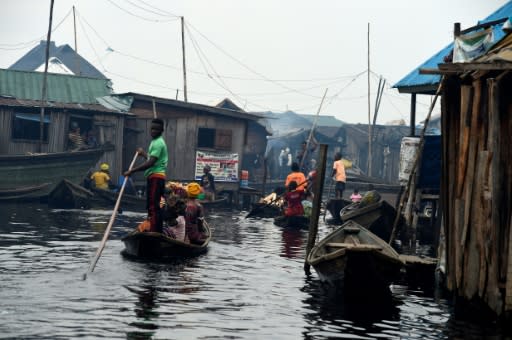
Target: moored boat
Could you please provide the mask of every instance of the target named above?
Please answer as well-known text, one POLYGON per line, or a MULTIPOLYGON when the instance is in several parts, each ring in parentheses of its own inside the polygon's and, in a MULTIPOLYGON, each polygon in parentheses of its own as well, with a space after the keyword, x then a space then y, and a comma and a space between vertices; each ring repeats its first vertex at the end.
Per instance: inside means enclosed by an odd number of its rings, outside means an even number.
MULTIPOLYGON (((114 208, 119 193, 113 191, 100 189, 96 188, 86 189, 67 180, 62 180, 50 193, 48 199, 49 205, 53 208, 66 209, 81 208, 85 209, 94 208, 114 208)), ((132 195, 124 193, 121 200, 120 207, 124 210, 139 212, 146 212, 146 198, 143 196, 132 195)), ((223 197, 213 201, 198 200, 205 208, 220 207, 227 203, 227 197, 223 197)))
POLYGON ((23 200, 32 200, 46 198, 62 179, 66 179, 71 182, 77 184, 84 178, 90 168, 93 168, 101 156, 105 151, 101 149, 92 149, 88 150, 71 152, 61 152, 42 154, 18 155, 0 155, 0 201, 23 200))
POLYGON ((310 219, 305 216, 301 215, 299 216, 279 216, 274 218, 274 224, 278 226, 287 228, 306 229, 308 228, 310 223, 310 219))
POLYGON ((49 207, 53 208, 64 209, 88 209, 90 206, 90 201, 94 193, 88 190, 80 185, 75 184, 64 178, 48 195, 48 203, 49 207))
POLYGON ((339 228, 330 233, 316 245, 312 249, 307 258, 307 262, 314 268, 321 280, 337 288, 345 288, 358 290, 363 289, 370 289, 374 291, 389 290, 390 283, 399 278, 401 268, 404 264, 395 250, 384 241, 371 232, 354 221, 348 221, 339 228))
POLYGON ((177 258, 197 256, 206 252, 211 238, 211 230, 207 223, 204 223, 204 233, 206 237, 205 241, 199 245, 181 241, 168 237, 161 233, 153 232, 140 232, 136 229, 121 239, 126 247, 122 252, 123 255, 131 258, 143 259, 164 260, 177 258))
MULTIPOLYGON (((380 200, 377 202, 364 205, 360 202, 350 204, 340 211, 340 218, 342 222, 353 221, 362 226, 386 241, 390 240, 390 236, 393 229, 393 224, 396 214, 396 210, 388 203, 384 200, 380 200)), ((398 226, 400 227, 404 219, 400 218, 398 226)))

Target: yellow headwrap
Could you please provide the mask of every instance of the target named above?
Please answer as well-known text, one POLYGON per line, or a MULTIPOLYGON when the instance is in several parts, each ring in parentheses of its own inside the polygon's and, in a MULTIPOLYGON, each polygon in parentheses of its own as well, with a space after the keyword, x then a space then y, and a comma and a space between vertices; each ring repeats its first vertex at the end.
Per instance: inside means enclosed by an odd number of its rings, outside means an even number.
POLYGON ((201 192, 201 188, 199 184, 194 182, 187 185, 186 189, 188 196, 192 198, 196 198, 201 192))

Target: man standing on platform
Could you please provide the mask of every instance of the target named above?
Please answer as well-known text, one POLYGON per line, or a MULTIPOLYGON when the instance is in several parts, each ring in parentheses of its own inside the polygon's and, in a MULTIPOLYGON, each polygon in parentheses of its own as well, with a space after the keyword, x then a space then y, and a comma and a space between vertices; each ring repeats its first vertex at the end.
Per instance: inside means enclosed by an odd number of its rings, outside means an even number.
POLYGON ((161 119, 153 119, 150 132, 152 139, 147 154, 142 148, 138 148, 137 152, 147 160, 144 163, 125 172, 123 176, 130 176, 132 173, 145 170, 144 175, 147 179, 146 192, 148 214, 148 218, 150 222, 150 231, 155 232, 162 232, 162 218, 160 210, 160 202, 165 190, 166 171, 168 162, 168 154, 167 147, 162 135, 164 124, 161 119))
POLYGON ((342 160, 342 156, 340 152, 337 152, 335 155, 332 174, 330 175, 335 178, 334 179, 336 183, 335 187, 336 197, 337 198, 342 198, 343 196, 343 192, 345 188, 346 178, 345 168, 342 160))

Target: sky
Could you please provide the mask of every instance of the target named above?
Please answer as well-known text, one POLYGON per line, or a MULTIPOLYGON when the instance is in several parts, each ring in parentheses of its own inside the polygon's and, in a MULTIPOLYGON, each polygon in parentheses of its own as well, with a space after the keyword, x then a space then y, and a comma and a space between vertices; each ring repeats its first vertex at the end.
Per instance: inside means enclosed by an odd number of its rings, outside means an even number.
MULTIPOLYGON (((370 54, 370 114, 373 121, 377 89, 380 76, 387 81, 377 116, 377 124, 383 124, 402 119, 409 125, 410 95, 400 94, 391 86, 452 41, 454 22, 460 22, 463 29, 474 25, 507 2, 503 0, 361 0, 355 1, 333 0, 257 0, 55 0, 53 15, 53 30, 51 38, 59 46, 65 44, 75 47, 72 6, 76 9, 77 51, 111 80, 116 93, 135 92, 167 98, 183 100, 182 34, 180 17, 184 17, 185 51, 188 102, 215 105, 226 97, 247 111, 260 112, 264 111, 283 112, 289 110, 302 114, 331 115, 348 123, 368 123, 368 45, 370 54)), ((7 68, 47 37, 50 0, 0 0, 0 68, 7 68)), ((417 96, 417 123, 427 116, 432 96, 417 96)), ((432 114, 440 113, 437 106, 432 114)))

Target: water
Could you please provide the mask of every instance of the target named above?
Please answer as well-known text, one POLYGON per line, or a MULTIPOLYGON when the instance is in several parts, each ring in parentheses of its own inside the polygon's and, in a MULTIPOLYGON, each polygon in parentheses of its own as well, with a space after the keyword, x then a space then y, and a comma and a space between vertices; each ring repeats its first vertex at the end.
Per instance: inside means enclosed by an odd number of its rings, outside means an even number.
MULTIPOLYGON (((314 273, 309 277, 304 274, 303 263, 307 232, 281 229, 268 220, 243 219, 246 212, 210 212, 209 221, 215 229, 208 253, 197 258, 169 263, 151 263, 128 260, 119 255, 124 246, 119 239, 144 218, 143 214, 125 212, 116 219, 110 238, 94 272, 82 280, 110 217, 111 211, 68 211, 50 210, 41 205, 0 205, 0 338, 67 338, 193 339, 419 339, 475 338, 502 339, 501 330, 493 325, 472 325, 454 318, 447 300, 433 298, 431 294, 402 285, 392 286, 392 296, 379 302, 346 299, 323 287, 314 273)), ((332 228, 321 224, 320 234, 326 234, 332 228)))

